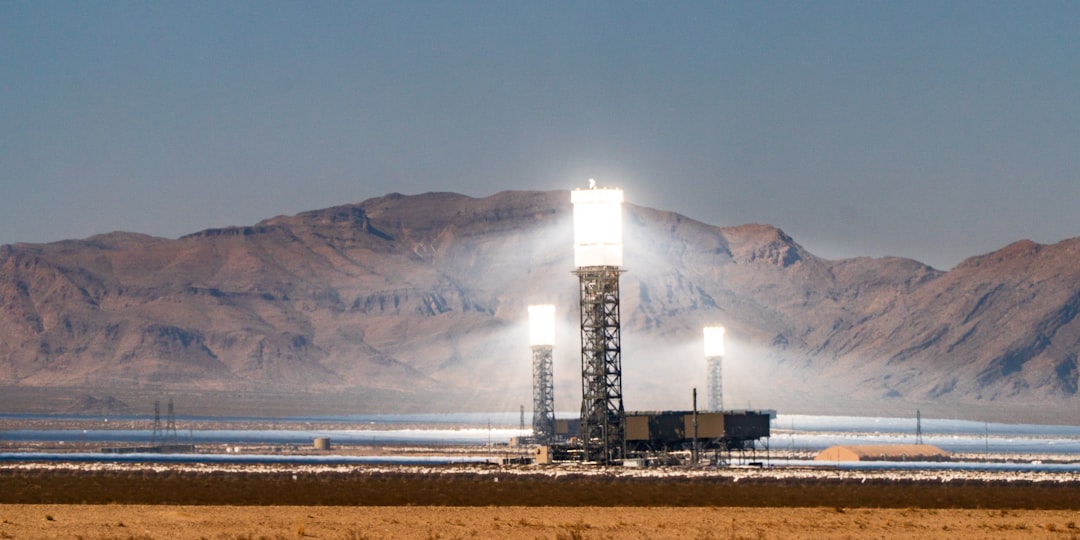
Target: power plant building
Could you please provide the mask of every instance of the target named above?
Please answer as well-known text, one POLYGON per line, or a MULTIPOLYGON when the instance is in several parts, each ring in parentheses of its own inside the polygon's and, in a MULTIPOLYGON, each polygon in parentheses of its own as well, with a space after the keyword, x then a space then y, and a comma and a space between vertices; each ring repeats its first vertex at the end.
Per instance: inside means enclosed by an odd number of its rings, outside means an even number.
POLYGON ((742 411, 700 412, 696 414, 692 411, 664 411, 660 412, 628 412, 626 418, 627 446, 631 451, 650 452, 672 451, 687 449, 696 441, 700 450, 736 450, 751 449, 758 440, 770 437, 771 412, 765 411, 742 411))

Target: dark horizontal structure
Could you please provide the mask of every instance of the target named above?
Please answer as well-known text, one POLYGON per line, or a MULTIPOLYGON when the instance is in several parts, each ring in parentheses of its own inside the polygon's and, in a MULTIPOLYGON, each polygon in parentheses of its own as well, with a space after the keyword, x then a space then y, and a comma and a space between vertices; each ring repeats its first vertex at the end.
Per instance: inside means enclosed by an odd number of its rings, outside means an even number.
MULTIPOLYGON (((695 415, 694 411, 634 411, 625 413, 625 436, 626 448, 630 455, 688 450, 693 449, 695 439, 699 451, 757 450, 759 441, 764 440, 763 448, 767 450, 771 419, 776 415, 774 411, 733 410, 716 412, 699 412, 695 415)), ((579 432, 580 419, 557 419, 555 423, 556 439, 562 442, 549 446, 542 446, 536 457, 538 463, 580 460, 580 448, 575 445, 579 432)))
POLYGON ((695 430, 695 415, 693 411, 626 412, 626 439, 628 448, 632 451, 666 451, 690 448, 696 438, 700 449, 751 449, 756 441, 770 437, 771 411, 740 411, 700 412, 696 414, 696 435, 695 430))
POLYGON ((145 453, 165 454, 176 453, 195 453, 195 446, 191 444, 162 444, 164 445, 144 446, 105 447, 100 449, 100 453, 111 454, 122 454, 145 453))

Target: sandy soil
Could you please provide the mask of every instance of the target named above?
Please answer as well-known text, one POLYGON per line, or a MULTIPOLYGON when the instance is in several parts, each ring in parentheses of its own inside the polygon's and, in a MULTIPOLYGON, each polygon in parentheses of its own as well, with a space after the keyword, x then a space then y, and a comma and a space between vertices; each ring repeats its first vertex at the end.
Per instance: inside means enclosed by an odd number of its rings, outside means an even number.
POLYGON ((82 463, 14 463, 0 465, 0 538, 255 540, 259 539, 466 538, 555 539, 648 538, 695 539, 1032 538, 1080 539, 1080 477, 1040 472, 1018 477, 946 476, 934 471, 910 471, 899 477, 885 471, 853 472, 794 469, 649 470, 472 466, 334 466, 82 463))
POLYGON ((70 538, 101 539, 287 539, 438 538, 574 539, 583 538, 714 539, 942 538, 1080 538, 1080 516, 1071 511, 791 508, 750 508, 446 507, 321 507, 287 506, 257 507, 113 505, 0 505, 0 538, 39 539, 70 538))

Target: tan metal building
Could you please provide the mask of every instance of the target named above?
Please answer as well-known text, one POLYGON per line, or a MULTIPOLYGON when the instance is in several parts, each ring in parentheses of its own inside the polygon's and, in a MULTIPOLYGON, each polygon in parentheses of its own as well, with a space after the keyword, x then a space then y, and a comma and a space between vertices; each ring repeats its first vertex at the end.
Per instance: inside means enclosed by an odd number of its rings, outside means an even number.
POLYGON ((951 458, 948 453, 933 445, 919 444, 884 444, 882 445, 858 445, 832 446, 822 451, 815 457, 815 461, 839 462, 862 461, 947 461, 951 458))

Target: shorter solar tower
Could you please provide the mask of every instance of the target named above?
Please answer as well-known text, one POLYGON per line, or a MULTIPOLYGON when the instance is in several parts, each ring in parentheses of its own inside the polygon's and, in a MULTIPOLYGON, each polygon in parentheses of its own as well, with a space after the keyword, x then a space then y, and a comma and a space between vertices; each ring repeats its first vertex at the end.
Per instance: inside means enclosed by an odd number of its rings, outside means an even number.
POLYGON ((550 305, 528 305, 530 346, 532 351, 533 365, 533 438, 540 444, 550 443, 554 437, 555 423, 553 388, 553 363, 554 321, 555 305, 550 305))
POLYGON ((718 412, 723 410, 723 398, 722 361, 725 354, 724 340, 725 330, 724 326, 704 327, 704 353, 707 365, 708 391, 708 411, 718 412))

